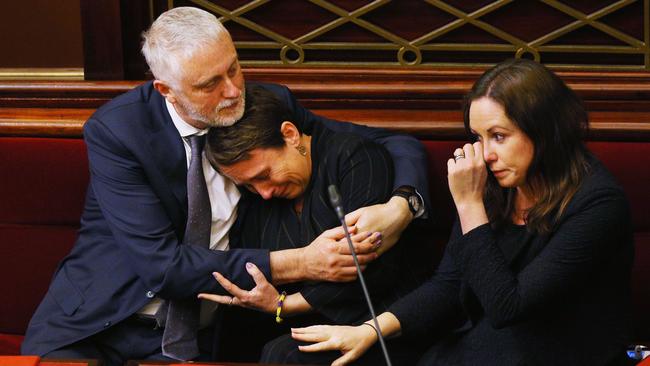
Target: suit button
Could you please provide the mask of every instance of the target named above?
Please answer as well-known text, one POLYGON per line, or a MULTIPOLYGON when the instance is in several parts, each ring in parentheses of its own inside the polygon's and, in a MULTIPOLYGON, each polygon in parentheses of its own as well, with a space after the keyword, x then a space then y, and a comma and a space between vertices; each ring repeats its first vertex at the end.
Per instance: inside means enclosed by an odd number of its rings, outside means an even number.
POLYGON ((146 295, 148 298, 152 298, 155 297, 155 293, 151 291, 148 291, 146 294, 146 295))
POLYGON ((105 323, 104 322, 104 327, 107 328, 111 326, 111 322, 109 321, 105 323))

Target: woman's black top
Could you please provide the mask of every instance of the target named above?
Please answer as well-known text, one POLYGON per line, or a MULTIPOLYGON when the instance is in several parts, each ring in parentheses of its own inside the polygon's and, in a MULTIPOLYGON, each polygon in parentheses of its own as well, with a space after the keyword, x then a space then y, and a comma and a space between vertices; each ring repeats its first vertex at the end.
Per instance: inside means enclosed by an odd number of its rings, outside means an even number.
POLYGON ((524 226, 511 225, 497 231, 487 224, 478 227, 463 235, 457 222, 436 274, 416 290, 391 306, 389 310, 399 319, 404 335, 430 336, 433 344, 422 364, 468 365, 605 365, 620 357, 631 338, 630 275, 633 257, 633 244, 629 209, 624 193, 604 166, 594 158, 590 158, 590 172, 570 202, 554 231, 547 235, 530 234, 524 226))

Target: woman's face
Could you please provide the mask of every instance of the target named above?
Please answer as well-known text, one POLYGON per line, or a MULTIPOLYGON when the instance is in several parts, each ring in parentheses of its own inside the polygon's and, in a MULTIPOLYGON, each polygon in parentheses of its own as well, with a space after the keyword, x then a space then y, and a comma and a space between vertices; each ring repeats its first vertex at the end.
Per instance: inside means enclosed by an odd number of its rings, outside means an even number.
POLYGON ((513 123, 507 116, 503 107, 488 97, 483 97, 472 102, 469 109, 470 129, 482 143, 484 158, 487 166, 497 180, 501 187, 513 188, 517 187, 522 188, 526 185, 526 175, 533 159, 534 151, 534 145, 530 138, 513 123))
POLYGON ((244 160, 228 166, 219 166, 220 171, 230 178, 238 185, 243 185, 252 192, 260 195, 267 200, 273 198, 295 199, 303 195, 309 183, 311 176, 311 160, 306 156, 301 155, 296 149, 285 144, 282 148, 258 148, 251 150, 249 159, 244 160))

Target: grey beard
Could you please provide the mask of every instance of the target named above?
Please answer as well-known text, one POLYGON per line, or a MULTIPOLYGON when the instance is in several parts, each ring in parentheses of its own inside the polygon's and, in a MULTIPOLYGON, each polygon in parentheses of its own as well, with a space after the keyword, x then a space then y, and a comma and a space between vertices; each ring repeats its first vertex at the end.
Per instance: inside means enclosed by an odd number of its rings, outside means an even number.
POLYGON ((227 127, 233 125, 242 118, 245 108, 245 95, 243 92, 234 115, 228 116, 220 116, 218 112, 222 109, 229 107, 232 104, 222 102, 217 107, 215 117, 209 118, 195 109, 189 106, 183 106, 187 114, 191 119, 201 122, 211 127, 227 127))

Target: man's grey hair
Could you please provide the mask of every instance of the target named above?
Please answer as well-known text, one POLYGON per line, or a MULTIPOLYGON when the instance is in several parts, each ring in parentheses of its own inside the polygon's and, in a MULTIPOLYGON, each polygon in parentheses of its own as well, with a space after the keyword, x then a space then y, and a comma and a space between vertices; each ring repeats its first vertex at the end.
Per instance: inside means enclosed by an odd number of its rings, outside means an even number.
POLYGON ((181 62, 188 59, 201 49, 225 36, 229 37, 229 33, 221 23, 213 14, 194 7, 177 7, 165 12, 158 17, 147 31, 143 33, 143 39, 142 52, 155 78, 168 83, 176 87, 181 78, 181 62))

